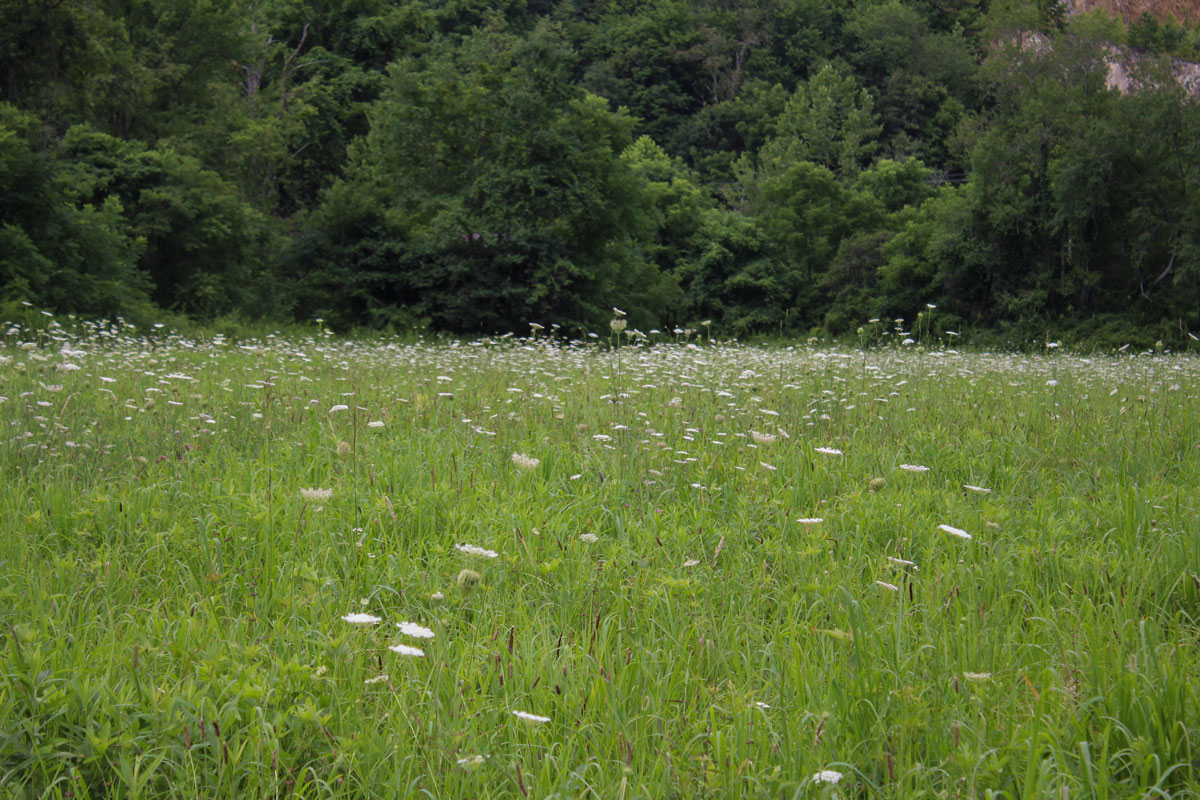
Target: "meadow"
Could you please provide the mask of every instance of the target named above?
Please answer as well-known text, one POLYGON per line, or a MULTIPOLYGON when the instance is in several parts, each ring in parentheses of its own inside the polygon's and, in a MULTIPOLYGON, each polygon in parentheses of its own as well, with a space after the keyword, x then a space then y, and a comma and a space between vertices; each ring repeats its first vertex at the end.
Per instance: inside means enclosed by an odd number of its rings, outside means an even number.
POLYGON ((542 335, 455 341, 348 340, 330 336, 191 337, 106 324, 65 329, 53 321, 38 330, 9 326, 0 351, 0 796, 19 798, 718 798, 1104 798, 1200 796, 1200 491, 1200 360, 1188 353, 990 354, 887 336, 865 349, 812 342, 754 348, 700 334, 609 335, 557 343, 542 335))

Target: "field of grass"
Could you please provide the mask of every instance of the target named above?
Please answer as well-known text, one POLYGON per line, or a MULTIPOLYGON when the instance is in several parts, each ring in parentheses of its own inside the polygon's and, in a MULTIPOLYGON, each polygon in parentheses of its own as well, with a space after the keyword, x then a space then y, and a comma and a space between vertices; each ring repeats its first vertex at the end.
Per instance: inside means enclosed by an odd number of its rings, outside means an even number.
POLYGON ((693 339, 611 349, 605 339, 563 345, 532 338, 408 344, 316 337, 232 342, 99 329, 83 336, 54 327, 35 335, 13 327, 0 350, 0 796, 22 798, 269 798, 1182 797, 1200 795, 1200 360, 1186 355, 998 355, 929 348, 748 347, 693 339))

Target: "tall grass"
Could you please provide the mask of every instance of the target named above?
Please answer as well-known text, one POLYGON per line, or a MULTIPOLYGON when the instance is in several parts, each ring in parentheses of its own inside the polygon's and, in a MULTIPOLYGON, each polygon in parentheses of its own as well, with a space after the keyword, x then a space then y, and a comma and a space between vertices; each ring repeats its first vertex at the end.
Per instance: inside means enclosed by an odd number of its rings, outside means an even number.
POLYGON ((936 350, 754 347, 679 340, 611 348, 538 339, 421 343, 345 341, 323 336, 231 341, 112 330, 30 332, 11 328, 0 367, 0 519, 0 791, 14 797, 1136 797, 1195 796, 1200 785, 1197 626, 1200 609, 1200 362, 1185 356, 1016 356, 936 350), (405 620, 431 628, 433 639, 407 639, 395 626, 405 620), (496 559, 462 555, 459 543, 496 551, 496 559), (423 649, 421 658, 389 651, 398 642, 423 649), (380 617, 376 625, 343 621, 352 612, 380 617), (326 501, 303 498, 303 488, 331 489, 326 501), (474 588, 456 580, 465 567, 481 576, 474 588), (514 452, 540 460, 528 471, 513 463, 514 452))

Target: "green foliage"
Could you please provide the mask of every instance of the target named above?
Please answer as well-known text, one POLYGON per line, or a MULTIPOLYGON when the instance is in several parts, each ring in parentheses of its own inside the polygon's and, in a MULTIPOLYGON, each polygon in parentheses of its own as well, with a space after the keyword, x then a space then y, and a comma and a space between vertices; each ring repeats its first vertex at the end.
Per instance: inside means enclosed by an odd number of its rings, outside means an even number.
POLYGON ((144 301, 146 284, 135 265, 145 245, 128 226, 118 197, 91 198, 76 185, 71 176, 51 154, 36 151, 37 120, 6 105, 0 105, 0 184, 6 188, 0 195, 0 279, 5 299, 36 301, 60 311, 115 315, 144 301))
POLYGON ((798 161, 811 161, 847 178, 852 178, 867 162, 878 146, 876 140, 881 130, 874 111, 874 100, 852 74, 827 64, 811 79, 797 88, 776 124, 776 134, 758 153, 759 168, 769 174, 798 161))
POLYGON ((70 129, 59 146, 62 162, 70 165, 70 177, 80 196, 94 203, 113 202, 122 210, 129 230, 144 245, 136 263, 149 282, 152 299, 162 307, 210 317, 238 309, 249 310, 264 299, 256 291, 269 254, 271 228, 264 216, 240 199, 234 187, 194 158, 168 149, 148 149, 80 126, 70 129))
POLYGON ((488 29, 467 38, 458 46, 395 64, 385 94, 373 111, 371 134, 361 143, 348 179, 325 198, 323 245, 305 257, 318 260, 330 278, 351 263, 339 301, 317 308, 326 318, 370 314, 380 306, 401 305, 443 327, 460 330, 512 330, 539 319, 575 326, 598 324, 618 300, 649 316, 662 312, 670 297, 670 284, 640 258, 636 244, 642 231, 643 186, 618 155, 627 145, 633 125, 628 116, 608 112, 605 102, 574 87, 566 80, 572 57, 550 26, 526 40, 488 29), (349 226, 372 231, 342 250, 340 233, 349 226), (350 194, 369 199, 354 204, 349 215, 341 208, 350 194))
POLYGON ((1197 319, 1200 287, 1200 110, 1179 79, 1200 56, 1200 29, 1187 21, 1072 12, 1054 0, 837 0, 667 0, 394 0, 217 2, 213 0, 0 1, 0 99, 6 103, 3 219, 5 291, 50 306, 132 314, 149 302, 198 318, 269 315, 282 321, 319 315, 337 325, 492 331, 552 320, 577 331, 604 324, 607 307, 621 305, 641 328, 721 319, 739 332, 851 328, 862 314, 905 314, 913 303, 933 303, 962 319, 996 327, 1122 317, 1146 326, 1197 319))

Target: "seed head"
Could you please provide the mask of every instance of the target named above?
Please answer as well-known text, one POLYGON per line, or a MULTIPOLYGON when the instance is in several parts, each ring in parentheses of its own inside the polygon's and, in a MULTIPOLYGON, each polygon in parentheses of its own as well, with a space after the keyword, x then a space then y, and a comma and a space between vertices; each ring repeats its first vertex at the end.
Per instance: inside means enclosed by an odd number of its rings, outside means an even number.
POLYGON ((457 585, 464 594, 469 594, 481 583, 481 577, 479 573, 471 569, 463 568, 457 576, 457 585))

